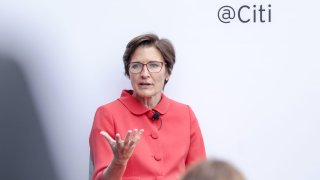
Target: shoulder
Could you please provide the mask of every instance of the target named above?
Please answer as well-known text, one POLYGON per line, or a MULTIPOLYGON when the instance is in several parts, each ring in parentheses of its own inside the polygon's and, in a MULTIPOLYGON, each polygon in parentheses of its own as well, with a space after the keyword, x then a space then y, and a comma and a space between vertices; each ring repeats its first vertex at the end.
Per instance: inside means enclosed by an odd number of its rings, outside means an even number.
POLYGON ((185 108, 189 109, 191 107, 189 105, 178 101, 174 100, 170 98, 167 98, 170 104, 170 108, 181 108, 185 109, 185 108))
POLYGON ((113 101, 105 104, 100 105, 97 109, 97 111, 114 111, 112 110, 117 109, 122 106, 123 106, 118 99, 117 99, 113 101))
POLYGON ((173 111, 187 113, 188 111, 188 115, 190 112, 193 112, 191 107, 190 106, 190 105, 174 100, 170 98, 168 98, 168 99, 170 106, 170 110, 173 111))
POLYGON ((121 104, 118 100, 115 100, 106 104, 101 105, 97 108, 94 116, 94 120, 93 127, 100 129, 104 126, 104 130, 108 124, 113 124, 114 118, 121 110, 122 109, 118 107, 122 105, 121 104))
POLYGON ((100 105, 96 110, 95 115, 95 121, 105 121, 102 119, 111 119, 122 111, 122 109, 123 105, 117 100, 113 100, 115 101, 109 102, 110 103, 100 105))

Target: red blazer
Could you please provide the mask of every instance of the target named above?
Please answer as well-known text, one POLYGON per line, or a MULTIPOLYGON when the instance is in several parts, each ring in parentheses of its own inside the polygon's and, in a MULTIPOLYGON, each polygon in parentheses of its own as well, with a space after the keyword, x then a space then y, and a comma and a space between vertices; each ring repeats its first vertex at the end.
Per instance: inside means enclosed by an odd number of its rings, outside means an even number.
POLYGON ((102 106, 97 109, 95 116, 94 121, 89 140, 91 153, 94 165, 93 180, 101 180, 102 174, 104 170, 112 160, 113 154, 111 149, 107 141, 99 132, 103 130, 109 133, 110 136, 114 138, 116 133, 120 133, 122 139, 124 138, 127 131, 135 129, 144 129, 145 131, 137 145, 132 156, 129 160, 122 180, 153 180, 157 179, 168 180, 173 180, 178 178, 188 165, 198 160, 206 158, 204 144, 201 132, 196 118, 193 112, 189 106, 179 103, 168 98, 163 93, 161 100, 157 106, 151 110, 147 108, 131 95, 133 91, 123 91, 120 98, 108 104, 102 106), (157 120, 153 120, 152 117, 155 111, 160 112, 160 118, 157 120))

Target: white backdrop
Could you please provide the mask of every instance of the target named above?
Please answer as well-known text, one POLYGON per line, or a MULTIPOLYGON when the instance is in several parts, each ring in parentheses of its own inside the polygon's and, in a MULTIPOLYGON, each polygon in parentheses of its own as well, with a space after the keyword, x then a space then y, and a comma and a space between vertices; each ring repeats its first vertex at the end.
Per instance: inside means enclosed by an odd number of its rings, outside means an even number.
POLYGON ((26 73, 46 134, 54 161, 61 180, 88 179, 88 165, 89 151, 88 138, 95 110, 100 105, 116 99, 122 89, 130 88, 130 83, 123 74, 122 56, 127 42, 135 36, 149 31, 171 40, 176 48, 177 62, 165 92, 171 98, 188 104, 194 109, 202 130, 209 159, 215 157, 228 160, 241 169, 249 180, 289 179, 294 180, 320 180, 320 140, 320 64, 319 45, 320 39, 319 2, 314 0, 298 1, 283 0, 279 1, 267 0, 239 1, 235 0, 215 1, 206 0, 156 1, 141 0, 131 1, 104 1, 100 0, 86 1, 25 0, 15 1, 0 0, 0 49, 15 55, 26 73), (244 4, 251 8, 242 10, 244 18, 251 18, 250 23, 242 23, 235 19, 229 24, 220 22, 217 15, 219 8, 227 4, 237 9, 244 4), (256 5, 257 20, 259 5, 271 10, 271 22, 252 22, 254 9, 252 5, 256 5))

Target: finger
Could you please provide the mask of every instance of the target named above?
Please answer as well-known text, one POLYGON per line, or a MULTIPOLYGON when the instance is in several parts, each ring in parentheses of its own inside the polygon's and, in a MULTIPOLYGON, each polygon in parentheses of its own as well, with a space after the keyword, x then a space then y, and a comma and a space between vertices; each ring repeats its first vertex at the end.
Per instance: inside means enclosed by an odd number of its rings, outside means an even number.
POLYGON ((132 146, 136 143, 137 139, 136 138, 138 131, 137 129, 134 129, 132 135, 132 142, 131 140, 129 146, 132 146))
POLYGON ((117 144, 117 146, 120 146, 121 144, 121 138, 119 133, 117 133, 115 137, 115 140, 117 144))
POLYGON ((125 147, 126 146, 128 145, 130 141, 130 137, 132 132, 133 131, 129 130, 128 131, 125 138, 124 143, 125 147))
POLYGON ((137 135, 138 131, 139 130, 135 129, 133 131, 133 135, 131 136, 135 137, 137 135))
POLYGON ((105 137, 110 145, 114 144, 115 142, 115 141, 107 132, 103 131, 101 131, 100 134, 105 137))
POLYGON ((141 137, 144 132, 144 129, 141 129, 139 132, 139 136, 141 137))
POLYGON ((134 137, 135 139, 135 141, 141 140, 140 139, 144 131, 144 129, 141 129, 140 131, 136 133, 134 137))
POLYGON ((141 129, 138 134, 138 130, 136 129, 135 128, 134 133, 132 139, 131 143, 130 141, 130 146, 132 146, 136 144, 140 139, 144 131, 145 130, 141 129))
POLYGON ((134 129, 132 137, 132 141, 136 142, 136 139, 138 135, 138 130, 136 129, 134 129))

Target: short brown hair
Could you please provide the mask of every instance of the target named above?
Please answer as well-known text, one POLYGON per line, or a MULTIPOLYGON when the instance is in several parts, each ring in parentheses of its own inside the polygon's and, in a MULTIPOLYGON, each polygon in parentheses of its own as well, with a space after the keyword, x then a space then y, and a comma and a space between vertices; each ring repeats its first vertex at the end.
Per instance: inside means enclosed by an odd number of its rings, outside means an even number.
POLYGON ((126 49, 123 56, 123 59, 125 71, 125 75, 129 77, 129 64, 131 60, 131 57, 134 53, 137 48, 141 46, 154 47, 158 49, 165 61, 167 70, 169 75, 171 75, 172 70, 175 63, 175 51, 173 46, 171 42, 167 39, 159 39, 158 35, 152 34, 144 34, 134 38, 127 44, 126 49))
POLYGON ((204 160, 190 167, 185 173, 182 177, 181 180, 245 180, 245 179, 241 173, 234 167, 230 164, 224 161, 218 160, 204 160))

